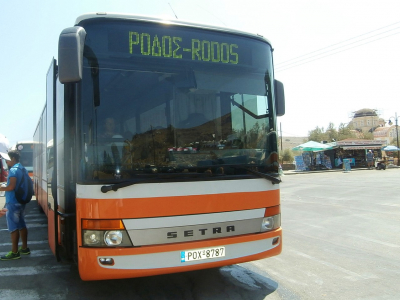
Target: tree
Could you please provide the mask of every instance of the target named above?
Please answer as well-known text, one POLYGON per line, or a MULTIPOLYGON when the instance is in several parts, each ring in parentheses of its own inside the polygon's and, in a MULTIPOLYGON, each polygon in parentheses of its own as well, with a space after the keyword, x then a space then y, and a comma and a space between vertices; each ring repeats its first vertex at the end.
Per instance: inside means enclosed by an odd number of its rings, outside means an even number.
MULTIPOLYGON (((339 123, 338 129, 336 129, 334 124, 331 121, 325 131, 323 126, 321 128, 317 126, 314 130, 309 131, 308 140, 312 140, 315 141, 320 142, 324 141, 331 142, 342 140, 349 138, 358 138, 358 137, 353 128, 352 125, 347 125, 343 123, 339 123)), ((372 134, 364 133, 365 138, 374 139, 372 134)))
POLYGON ((281 156, 280 160, 283 162, 290 162, 290 163, 294 160, 294 156, 292 150, 290 149, 284 149, 282 153, 281 152, 281 156))
POLYGON ((347 125, 347 127, 345 123, 340 123, 338 129, 338 136, 337 140, 342 140, 350 138, 357 138, 357 136, 354 130, 352 125, 347 125))
POLYGON ((373 140, 374 138, 374 137, 372 132, 363 132, 362 134, 362 138, 364 139, 373 140))
POLYGON ((323 127, 321 128, 317 126, 314 130, 309 131, 308 137, 308 141, 309 140, 320 142, 324 140, 326 140, 326 135, 323 127))
POLYGON ((338 139, 338 132, 335 127, 333 123, 331 122, 330 122, 327 129, 325 133, 326 139, 324 140, 327 140, 329 142, 337 141, 338 139))

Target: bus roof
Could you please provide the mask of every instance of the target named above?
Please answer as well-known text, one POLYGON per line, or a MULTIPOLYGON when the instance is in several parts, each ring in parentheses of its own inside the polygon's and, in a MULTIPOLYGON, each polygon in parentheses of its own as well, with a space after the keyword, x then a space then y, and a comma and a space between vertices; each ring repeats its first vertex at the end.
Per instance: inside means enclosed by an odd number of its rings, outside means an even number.
POLYGON ((225 32, 240 35, 242 35, 258 39, 271 44, 270 41, 265 38, 261 35, 242 31, 226 27, 222 27, 213 25, 197 23, 172 19, 165 19, 149 16, 129 14, 112 13, 102 12, 96 13, 90 13, 84 14, 78 17, 75 22, 75 25, 79 25, 81 21, 92 19, 108 18, 109 19, 120 19, 159 23, 174 25, 191 27, 209 30, 213 30, 225 32))
POLYGON ((21 145, 33 145, 35 142, 32 140, 27 140, 25 141, 17 141, 11 148, 10 146, 10 150, 20 150, 16 148, 18 147, 16 146, 21 145))
POLYGON ((15 145, 12 146, 12 150, 16 150, 16 147, 19 145, 31 145, 35 144, 35 141, 31 140, 27 140, 23 141, 17 141, 15 145))

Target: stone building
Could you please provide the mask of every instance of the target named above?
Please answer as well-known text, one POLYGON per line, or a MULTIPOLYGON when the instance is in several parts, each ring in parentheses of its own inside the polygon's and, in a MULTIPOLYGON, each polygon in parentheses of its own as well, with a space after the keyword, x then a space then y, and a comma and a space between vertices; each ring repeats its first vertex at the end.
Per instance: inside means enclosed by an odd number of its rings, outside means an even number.
POLYGON ((400 126, 398 126, 398 132, 397 134, 396 133, 396 125, 393 125, 389 127, 382 127, 376 128, 374 132, 373 131, 374 140, 379 140, 386 141, 386 145, 392 144, 397 145, 397 135, 399 136, 399 142, 400 140, 400 126), (395 143, 392 143, 393 140, 395 140, 395 143))
POLYGON ((354 112, 354 114, 352 120, 349 124, 354 129, 360 132, 374 132, 375 129, 381 127, 385 126, 385 122, 384 119, 380 118, 376 112, 378 110, 365 108, 354 112))

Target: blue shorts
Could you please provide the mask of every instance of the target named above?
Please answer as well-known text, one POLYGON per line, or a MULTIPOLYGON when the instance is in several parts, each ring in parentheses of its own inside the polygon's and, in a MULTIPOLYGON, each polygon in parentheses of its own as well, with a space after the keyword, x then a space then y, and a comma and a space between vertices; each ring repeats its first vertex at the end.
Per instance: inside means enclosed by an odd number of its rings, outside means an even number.
POLYGON ((26 225, 24 217, 25 206, 24 204, 16 203, 8 203, 7 202, 6 207, 8 210, 6 214, 6 215, 8 230, 11 233, 17 230, 20 230, 26 228, 26 225))

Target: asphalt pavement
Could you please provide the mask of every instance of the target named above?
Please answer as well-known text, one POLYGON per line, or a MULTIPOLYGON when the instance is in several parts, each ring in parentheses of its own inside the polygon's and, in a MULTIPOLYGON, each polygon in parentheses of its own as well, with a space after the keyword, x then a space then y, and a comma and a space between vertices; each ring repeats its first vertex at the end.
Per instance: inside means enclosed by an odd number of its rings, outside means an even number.
MULTIPOLYGON (((398 180, 400 171, 397 167, 384 170, 353 169, 345 174, 342 169, 305 172, 290 172, 289 175, 304 174, 303 176, 287 176, 280 185, 283 235, 283 251, 279 256, 257 261, 214 269, 130 279, 87 282, 80 280, 76 265, 57 261, 49 248, 47 238, 47 218, 39 209, 34 199, 27 205, 26 214, 29 231, 28 244, 32 253, 14 261, 4 261, 0 263, 0 300, 24 299, 93 300, 122 298, 136 300, 150 299, 181 300, 195 299, 202 300, 236 299, 245 300, 291 300, 330 299, 335 300, 360 299, 399 299, 400 289, 398 282, 400 266, 400 206, 398 180)), ((0 218, 0 254, 6 254, 10 249, 11 244, 5 218, 0 218)), ((4 204, 4 197, 0 197, 0 203, 4 204)))
MULTIPOLYGON (((286 175, 306 174, 315 173, 337 172, 344 172, 346 171, 341 168, 336 168, 332 169, 316 170, 308 171, 288 170, 283 170, 283 174, 286 175)), ((357 171, 374 171, 383 172, 386 170, 377 170, 376 168, 370 169, 369 169, 365 167, 363 168, 350 168, 352 169, 348 172, 357 171)), ((391 169, 400 168, 400 166, 393 165, 389 165, 388 164, 387 169, 391 169)))

